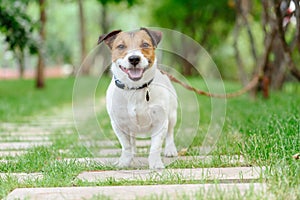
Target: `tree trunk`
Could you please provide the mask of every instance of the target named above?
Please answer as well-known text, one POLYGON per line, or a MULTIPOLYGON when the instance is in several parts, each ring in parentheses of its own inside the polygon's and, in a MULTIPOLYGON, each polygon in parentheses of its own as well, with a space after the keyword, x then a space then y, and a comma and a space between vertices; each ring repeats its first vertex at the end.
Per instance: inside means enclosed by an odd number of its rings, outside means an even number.
POLYGON ((15 54, 18 62, 19 74, 19 78, 22 79, 24 78, 25 65, 24 58, 24 53, 23 51, 19 51, 19 52, 15 54))
POLYGON ((255 45, 254 36, 253 37, 252 31, 250 25, 248 21, 248 16, 251 10, 252 4, 251 6, 251 1, 247 0, 241 0, 240 11, 240 15, 246 28, 249 39, 251 50, 252 56, 255 63, 257 63, 257 54, 255 45))
MULTIPOLYGON (((109 23, 107 15, 107 4, 100 4, 102 5, 101 8, 101 12, 100 25, 100 29, 102 32, 102 34, 105 34, 109 32, 110 31, 109 28, 109 23)), ((109 68, 103 72, 105 73, 103 74, 108 74, 110 73, 110 69, 109 68)))
POLYGON ((45 12, 46 6, 46 0, 39 0, 40 17, 41 25, 39 35, 40 33, 40 37, 41 43, 38 52, 38 62, 36 76, 36 87, 38 88, 42 88, 45 86, 44 79, 44 70, 45 66, 44 59, 43 50, 45 38, 45 34, 46 16, 46 10, 45 12))
POLYGON ((254 76, 257 75, 260 77, 259 81, 257 85, 252 91, 252 96, 257 96, 258 91, 263 91, 263 96, 268 99, 269 93, 269 87, 270 81, 269 74, 271 67, 269 62, 269 58, 276 33, 277 30, 275 26, 273 25, 270 32, 265 34, 265 40, 264 38, 265 44, 264 51, 262 55, 257 64, 257 68, 254 68, 254 73, 253 71, 254 76))
POLYGON ((79 16, 79 20, 80 28, 79 32, 80 34, 80 38, 81 54, 81 58, 82 70, 81 72, 84 74, 89 74, 90 66, 86 64, 83 62, 86 56, 86 42, 85 38, 86 38, 85 26, 84 11, 83 2, 82 0, 78 0, 79 16))
POLYGON ((181 46, 178 47, 182 49, 180 51, 183 57, 184 58, 179 58, 182 64, 182 66, 183 72, 182 72, 184 76, 189 76, 193 75, 193 68, 196 67, 192 65, 196 63, 197 56, 196 58, 195 53, 196 51, 191 44, 190 46, 188 41, 187 41, 185 35, 181 36, 181 46))
MULTIPOLYGON (((300 70, 297 68, 295 63, 292 57, 292 51, 287 43, 285 39, 285 33, 282 26, 282 17, 280 7, 280 2, 281 1, 277 0, 275 6, 276 21, 277 25, 278 31, 279 40, 281 43, 282 48, 284 57, 288 64, 287 66, 291 74, 299 81, 300 81, 300 70)), ((298 8, 300 7, 298 6, 297 6, 298 8)), ((296 2, 298 3, 297 0, 296 2)))
POLYGON ((234 29, 233 34, 234 39, 233 46, 235 53, 235 59, 237 63, 238 72, 239 76, 239 78, 241 82, 244 86, 247 85, 248 81, 248 80, 245 68, 243 61, 239 52, 238 45, 238 41, 241 24, 239 18, 239 16, 237 16, 234 29))
POLYGON ((300 52, 300 11, 299 0, 293 0, 295 4, 296 9, 295 13, 296 17, 296 36, 295 34, 296 39, 295 43, 298 48, 299 54, 300 52))
POLYGON ((182 58, 183 73, 184 76, 191 76, 193 74, 192 71, 193 66, 187 61, 183 59, 182 58))
POLYGON ((272 48, 272 50, 274 57, 274 61, 272 62, 272 66, 270 75, 271 87, 276 90, 281 90, 285 79, 286 73, 286 66, 287 64, 285 59, 284 56, 281 45, 280 40, 277 33, 277 35, 275 37, 272 48))
POLYGON ((106 4, 102 4, 101 16, 101 20, 99 21, 101 21, 100 26, 101 24, 101 29, 103 32, 104 33, 108 33, 109 31, 109 25, 107 15, 107 6, 106 4))
POLYGON ((22 79, 24 78, 24 70, 25 72, 24 65, 24 57, 18 59, 19 65, 19 78, 22 79))

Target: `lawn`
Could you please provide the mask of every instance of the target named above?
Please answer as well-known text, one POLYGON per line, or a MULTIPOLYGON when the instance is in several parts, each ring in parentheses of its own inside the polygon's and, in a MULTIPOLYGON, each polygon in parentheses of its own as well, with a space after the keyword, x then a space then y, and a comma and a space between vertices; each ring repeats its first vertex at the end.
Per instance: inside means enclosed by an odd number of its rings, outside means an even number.
POLYGON ((39 115, 40 111, 50 110, 54 107, 61 106, 64 104, 70 104, 72 101, 72 90, 74 79, 70 78, 68 79, 50 79, 46 81, 46 85, 45 89, 41 90, 34 90, 35 81, 31 80, 0 80, 0 121, 26 121, 28 117, 35 115, 39 115))
MULTIPOLYGON (((300 197, 300 162, 291 157, 300 151, 300 86, 295 83, 289 83, 281 92, 272 92, 270 99, 264 99, 258 96, 256 99, 252 99, 247 95, 233 99, 227 100, 225 122, 222 133, 212 154, 213 155, 243 155, 246 160, 247 166, 268 166, 267 177, 267 183, 272 192, 280 199, 296 199, 300 197)), ((85 170, 104 170, 115 169, 112 167, 96 165, 92 163, 88 165, 79 163, 62 161, 62 158, 91 157, 93 153, 93 148, 87 150, 81 143, 75 128, 69 128, 73 134, 65 135, 65 129, 54 130, 55 134, 51 138, 53 145, 49 147, 40 147, 34 148, 24 155, 16 157, 7 157, 9 163, 0 163, 0 172, 41 172, 45 177, 35 181, 26 181, 20 184, 13 178, 0 179, 0 198, 4 197, 13 189, 19 187, 36 187, 104 185, 157 184, 150 181, 141 182, 108 180, 104 182, 90 183, 74 180, 78 173, 85 170), (69 151, 60 151, 65 149, 69 151)), ((74 78, 66 79, 51 79, 47 81, 47 87, 43 90, 33 90, 33 81, 28 80, 8 81, 0 81, 0 122, 26 122, 41 113, 48 113, 63 106, 71 106, 74 78)), ((197 134, 190 147, 200 146, 210 119, 211 105, 210 99, 206 97, 196 97, 200 107, 200 127, 197 134)), ((196 167, 224 167, 233 165, 217 159, 213 162, 208 164, 202 163, 178 162, 168 166, 169 168, 196 167)), ((98 113, 97 117, 105 134, 114 138, 105 109, 98 113)), ((104 98, 104 90, 109 82, 109 78, 103 77, 96 91, 96 99, 104 98)), ((190 183, 186 181, 175 179, 162 181, 161 184, 180 183, 190 183)), ((227 82, 225 87, 231 91, 239 88, 238 84, 227 82)), ((196 85, 204 85, 198 80, 191 77, 190 82, 196 85)), ((100 139, 97 135, 91 133, 91 140, 100 139)), ((260 199, 260 197, 250 195, 249 199, 260 199)), ((87 88, 91 80, 85 77, 87 88)), ((190 149, 187 155, 197 155, 190 149)), ((179 119, 180 123, 184 119, 179 119)))

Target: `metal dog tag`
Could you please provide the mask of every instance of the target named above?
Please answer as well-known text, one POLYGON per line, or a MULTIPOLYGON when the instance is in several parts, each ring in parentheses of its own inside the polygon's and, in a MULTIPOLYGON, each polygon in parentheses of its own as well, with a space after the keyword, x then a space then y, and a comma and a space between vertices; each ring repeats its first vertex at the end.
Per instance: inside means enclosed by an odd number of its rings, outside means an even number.
POLYGON ((149 91, 147 88, 146 93, 146 101, 148 102, 150 100, 149 91))

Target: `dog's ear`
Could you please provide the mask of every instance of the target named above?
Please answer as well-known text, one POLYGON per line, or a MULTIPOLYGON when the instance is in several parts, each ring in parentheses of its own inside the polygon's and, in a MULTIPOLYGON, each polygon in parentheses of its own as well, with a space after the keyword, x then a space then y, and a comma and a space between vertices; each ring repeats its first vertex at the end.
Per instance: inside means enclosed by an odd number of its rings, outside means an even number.
POLYGON ((162 32, 158 31, 154 31, 143 27, 139 29, 144 31, 147 32, 147 33, 150 37, 155 48, 157 47, 157 46, 161 40, 162 36, 162 32))
POLYGON ((120 30, 115 30, 111 32, 100 36, 98 40, 98 43, 96 44, 99 44, 104 41, 105 41, 106 44, 111 48, 112 48, 112 43, 116 37, 118 33, 119 34, 122 31, 120 30))

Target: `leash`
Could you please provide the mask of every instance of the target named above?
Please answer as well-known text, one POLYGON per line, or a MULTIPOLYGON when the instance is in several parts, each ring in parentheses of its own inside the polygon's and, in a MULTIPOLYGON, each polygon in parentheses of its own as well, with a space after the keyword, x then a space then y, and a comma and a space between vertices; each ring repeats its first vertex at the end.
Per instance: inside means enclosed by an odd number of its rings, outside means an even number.
POLYGON ((258 75, 254 76, 254 77, 246 86, 239 90, 235 92, 223 94, 215 94, 203 91, 189 85, 179 80, 172 75, 162 70, 160 70, 162 74, 164 74, 169 77, 169 78, 171 81, 179 84, 188 90, 192 91, 200 95, 203 95, 208 97, 219 98, 232 98, 240 96, 244 94, 252 89, 257 85, 259 80, 259 76, 258 75))

